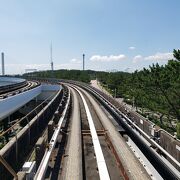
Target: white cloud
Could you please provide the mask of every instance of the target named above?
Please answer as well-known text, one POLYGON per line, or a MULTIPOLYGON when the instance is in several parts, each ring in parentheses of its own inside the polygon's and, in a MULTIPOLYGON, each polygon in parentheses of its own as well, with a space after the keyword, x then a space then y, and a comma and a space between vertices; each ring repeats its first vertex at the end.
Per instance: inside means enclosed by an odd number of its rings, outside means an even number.
MULTIPOLYGON (((28 69, 37 69, 37 71, 45 70, 49 70, 51 69, 50 64, 50 63, 48 64, 5 64, 5 73, 8 74, 21 74, 25 73, 25 70, 28 69)), ((79 63, 64 63, 60 64, 54 64, 54 68, 55 70, 60 69, 80 69, 81 67, 79 63)))
POLYGON ((156 54, 149 56, 148 56, 143 59, 148 60, 155 61, 153 60, 160 61, 158 60, 162 61, 166 61, 170 59, 173 59, 173 53, 156 53, 156 54))
POLYGON ((90 58, 91 61, 103 62, 107 62, 118 61, 126 59, 126 56, 123 54, 118 55, 117 56, 115 55, 105 56, 95 55, 90 58))
POLYGON ((138 55, 134 56, 133 61, 131 62, 135 63, 139 62, 143 60, 148 61, 161 61, 161 62, 169 60, 169 59, 173 59, 173 53, 156 53, 156 54, 145 57, 141 56, 143 55, 138 55))
POLYGON ((73 58, 75 59, 71 59, 70 62, 72 63, 76 63, 80 64, 82 62, 80 60, 73 58))
POLYGON ((5 73, 8 74, 20 74, 25 73, 26 68, 27 69, 31 69, 44 70, 50 69, 50 64, 5 64, 5 73))
POLYGON ((129 47, 130 50, 134 50, 137 49, 133 46, 129 47))
POLYGON ((143 59, 142 55, 136 55, 135 57, 134 55, 133 62, 133 63, 137 63, 139 61, 143 59))

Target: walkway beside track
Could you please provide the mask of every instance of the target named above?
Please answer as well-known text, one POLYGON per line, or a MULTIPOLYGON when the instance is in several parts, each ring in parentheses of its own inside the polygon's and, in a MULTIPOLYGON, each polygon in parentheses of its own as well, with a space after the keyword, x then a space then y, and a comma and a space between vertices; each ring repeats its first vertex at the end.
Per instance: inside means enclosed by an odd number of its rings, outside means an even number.
POLYGON ((77 95, 74 89, 70 88, 70 90, 73 95, 72 94, 73 100, 73 108, 71 118, 71 128, 69 138, 68 149, 67 154, 68 154, 66 167, 65 169, 64 180, 68 179, 69 180, 73 179, 82 180, 82 154, 81 130, 81 125, 80 112, 78 100, 77 95))

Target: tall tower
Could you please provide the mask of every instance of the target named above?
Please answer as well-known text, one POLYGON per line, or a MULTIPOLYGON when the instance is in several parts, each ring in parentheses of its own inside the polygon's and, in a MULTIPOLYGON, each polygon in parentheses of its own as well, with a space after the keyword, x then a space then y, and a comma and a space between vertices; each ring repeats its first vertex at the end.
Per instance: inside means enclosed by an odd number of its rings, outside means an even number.
POLYGON ((83 72, 85 69, 85 54, 83 54, 83 72))
POLYGON ((4 53, 2 51, 1 55, 2 59, 2 75, 4 76, 5 75, 5 71, 4 60, 4 53))
POLYGON ((51 71, 55 70, 54 69, 52 56, 52 44, 51 42, 50 51, 50 59, 51 71))

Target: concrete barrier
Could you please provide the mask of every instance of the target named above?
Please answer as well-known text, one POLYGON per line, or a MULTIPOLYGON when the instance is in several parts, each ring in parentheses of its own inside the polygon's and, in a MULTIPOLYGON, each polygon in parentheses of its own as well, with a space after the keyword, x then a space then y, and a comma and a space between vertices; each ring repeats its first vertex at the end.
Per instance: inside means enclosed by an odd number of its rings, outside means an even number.
MULTIPOLYGON (((57 95, 39 112, 37 116, 36 116, 18 133, 17 138, 17 142, 15 137, 10 140, 7 145, 0 150, 0 154, 9 164, 16 172, 21 168, 24 162, 24 159, 32 149, 37 141, 39 137, 39 136, 47 126, 49 121, 51 120, 63 96, 63 91, 59 91, 57 95)), ((0 166, 0 179, 7 180, 5 179, 10 179, 12 178, 8 171, 6 169, 1 163, 0 166)))

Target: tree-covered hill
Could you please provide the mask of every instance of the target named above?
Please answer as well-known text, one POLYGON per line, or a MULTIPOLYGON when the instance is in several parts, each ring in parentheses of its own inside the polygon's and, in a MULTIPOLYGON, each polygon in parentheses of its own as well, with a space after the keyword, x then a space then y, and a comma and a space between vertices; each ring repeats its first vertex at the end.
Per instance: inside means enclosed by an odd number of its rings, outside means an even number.
POLYGON ((70 70, 63 69, 59 70, 54 70, 53 73, 49 70, 45 71, 40 71, 31 73, 23 74, 26 76, 31 76, 45 78, 49 78, 54 77, 52 78, 66 79, 80 81, 87 83, 89 83, 91 78, 93 79, 95 74, 95 71, 88 70, 84 71, 78 70, 70 70))

